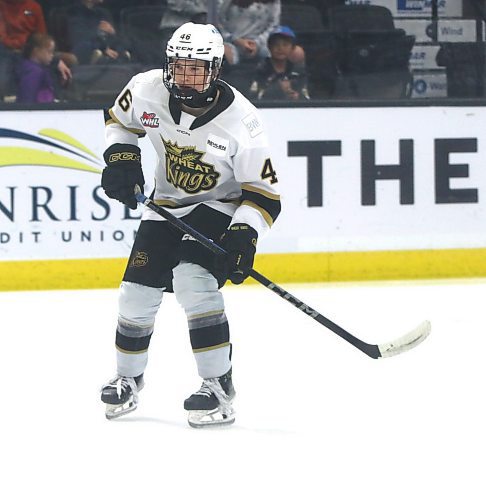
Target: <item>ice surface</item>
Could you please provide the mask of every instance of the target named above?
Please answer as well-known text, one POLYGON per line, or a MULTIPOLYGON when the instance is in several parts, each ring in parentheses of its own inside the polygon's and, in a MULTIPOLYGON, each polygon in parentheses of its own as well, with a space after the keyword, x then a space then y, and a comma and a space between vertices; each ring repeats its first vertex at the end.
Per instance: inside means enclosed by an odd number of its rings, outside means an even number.
POLYGON ((173 295, 165 295, 152 341, 145 385, 137 412, 115 421, 106 421, 98 392, 101 385, 115 373, 114 335, 117 307, 117 290, 0 293, 2 399, 0 453, 2 457, 0 497, 7 500, 151 499, 299 499, 362 500, 485 499, 486 491, 484 477, 486 449, 485 356, 486 349, 485 314, 486 280, 330 285, 283 285, 286 289, 361 339, 373 343, 389 342, 427 319, 432 321, 432 335, 415 349, 393 358, 372 360, 260 285, 224 288, 234 350, 234 381, 237 392, 235 426, 218 430, 194 430, 187 425, 182 402, 200 384, 190 348, 185 318, 173 295))

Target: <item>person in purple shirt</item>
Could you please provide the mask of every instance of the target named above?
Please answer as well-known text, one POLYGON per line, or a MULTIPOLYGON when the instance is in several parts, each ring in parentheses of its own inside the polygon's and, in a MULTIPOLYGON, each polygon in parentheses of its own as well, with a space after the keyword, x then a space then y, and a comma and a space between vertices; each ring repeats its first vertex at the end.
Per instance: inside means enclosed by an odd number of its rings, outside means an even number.
POLYGON ((18 64, 17 69, 17 97, 16 102, 21 103, 48 103, 55 101, 55 90, 54 81, 51 73, 50 66, 54 57, 55 43, 53 38, 49 34, 35 33, 29 37, 23 51, 23 57, 18 64))

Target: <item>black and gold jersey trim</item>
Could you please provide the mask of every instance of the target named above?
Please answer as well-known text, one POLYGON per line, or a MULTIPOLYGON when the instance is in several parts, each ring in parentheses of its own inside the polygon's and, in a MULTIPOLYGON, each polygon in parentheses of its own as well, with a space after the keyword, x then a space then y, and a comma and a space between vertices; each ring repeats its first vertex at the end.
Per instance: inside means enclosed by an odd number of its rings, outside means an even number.
POLYGON ((180 205, 173 201, 169 200, 159 199, 155 199, 154 202, 157 205, 169 208, 178 208, 182 205, 180 205))
POLYGON ((276 194, 267 192, 263 190, 244 184, 242 187, 242 197, 241 195, 242 205, 247 205, 259 211, 269 226, 272 226, 279 214, 281 210, 280 196, 276 194))
POLYGON ((111 108, 108 110, 104 110, 105 127, 111 124, 117 124, 119 125, 130 132, 135 134, 140 138, 145 136, 146 132, 142 129, 129 128, 122 124, 116 117, 111 108))
MULTIPOLYGON (((162 206, 166 208, 182 208, 195 205, 195 202, 185 204, 179 203, 172 200, 160 199, 154 199, 152 198, 155 204, 162 206)), ((213 201, 217 201, 221 203, 229 204, 233 204, 239 206, 241 201, 239 197, 234 199, 220 200, 211 200, 213 201)), ((205 202, 198 202, 202 204, 205 202)))

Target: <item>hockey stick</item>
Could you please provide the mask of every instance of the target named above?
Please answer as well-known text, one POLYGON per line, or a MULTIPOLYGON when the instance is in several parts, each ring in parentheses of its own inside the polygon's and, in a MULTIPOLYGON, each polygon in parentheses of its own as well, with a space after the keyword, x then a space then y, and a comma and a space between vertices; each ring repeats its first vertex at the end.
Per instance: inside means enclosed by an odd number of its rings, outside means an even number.
MULTIPOLYGON (((248 274, 254 279, 303 312, 342 338, 364 353, 374 359, 396 355, 409 350, 423 341, 430 334, 431 326, 430 321, 425 321, 411 331, 392 342, 380 344, 369 344, 357 338, 291 294, 253 269, 248 274)), ((136 185, 135 197, 139 203, 143 204, 164 218, 182 232, 188 234, 213 253, 220 255, 225 255, 226 251, 183 221, 173 215, 169 211, 158 205, 141 193, 140 189, 136 185)))

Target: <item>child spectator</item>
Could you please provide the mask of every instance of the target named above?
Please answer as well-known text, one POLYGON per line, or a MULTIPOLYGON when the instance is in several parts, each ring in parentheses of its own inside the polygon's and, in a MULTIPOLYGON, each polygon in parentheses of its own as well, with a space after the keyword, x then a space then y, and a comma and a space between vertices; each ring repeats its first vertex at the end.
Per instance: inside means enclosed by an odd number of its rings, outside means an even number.
POLYGON ((296 45, 296 36, 292 29, 286 26, 279 26, 269 35, 267 44, 270 52, 270 56, 261 61, 257 67, 256 73, 256 77, 250 88, 250 96, 257 99, 285 99, 290 100, 309 99, 309 95, 307 89, 307 82, 304 63, 294 64, 290 59, 292 53, 296 45))
MULTIPOLYGON (((3 93, 0 88, 0 94, 6 93, 9 94, 14 91, 14 69, 21 59, 21 54, 24 49, 28 39, 34 33, 46 33, 46 25, 43 11, 41 5, 34 0, 0 0, 0 87, 3 87, 3 93)), ((63 81, 67 82, 71 80, 72 76, 70 69, 62 59, 57 59, 55 63, 63 81)))
POLYGON ((16 102, 23 103, 48 103, 55 101, 55 90, 54 81, 50 69, 50 65, 53 60, 54 56, 55 45, 54 40, 50 35, 41 33, 34 33, 28 38, 23 51, 23 57, 17 67, 17 77, 18 85, 16 102))
POLYGON ((34 32, 46 32, 46 27, 42 9, 40 5, 34 0, 0 0, 0 97, 14 93, 14 68, 16 63, 20 57, 20 53, 29 35, 34 32))

